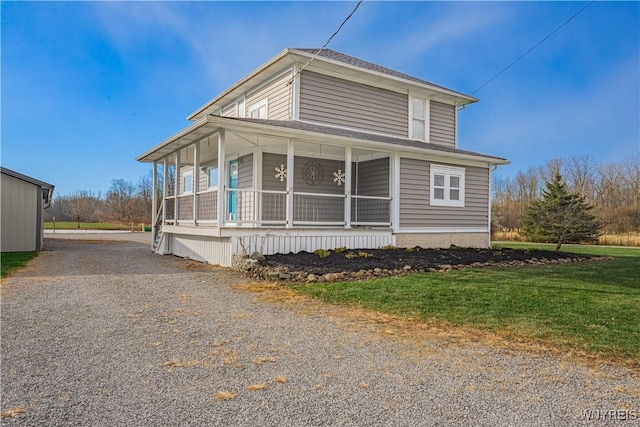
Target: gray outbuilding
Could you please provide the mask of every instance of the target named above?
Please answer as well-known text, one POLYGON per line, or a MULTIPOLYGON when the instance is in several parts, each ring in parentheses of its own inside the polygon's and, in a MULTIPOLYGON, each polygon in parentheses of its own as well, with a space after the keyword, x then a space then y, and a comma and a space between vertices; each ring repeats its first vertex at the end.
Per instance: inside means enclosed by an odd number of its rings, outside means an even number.
POLYGON ((50 184, 5 168, 1 166, 0 197, 1 202, 0 209, 0 252, 16 252, 39 251, 43 246, 43 234, 44 230, 43 209, 50 207, 54 186, 50 184))

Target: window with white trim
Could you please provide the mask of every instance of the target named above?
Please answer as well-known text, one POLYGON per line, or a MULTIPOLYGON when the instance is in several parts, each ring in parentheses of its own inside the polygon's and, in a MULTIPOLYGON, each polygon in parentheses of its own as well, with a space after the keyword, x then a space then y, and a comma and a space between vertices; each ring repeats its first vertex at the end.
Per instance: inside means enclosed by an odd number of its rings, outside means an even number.
POLYGON ((415 98, 411 97, 411 107, 410 138, 416 140, 424 141, 428 142, 428 137, 429 133, 427 127, 429 125, 428 114, 429 108, 428 99, 415 98))
POLYGON ((436 206, 464 207, 465 169, 456 167, 430 164, 430 205, 436 206))
POLYGON ((263 119, 267 119, 267 99, 266 99, 254 104, 249 107, 249 117, 252 118, 263 119))
POLYGON ((216 166, 211 166, 207 168, 207 176, 208 188, 216 188, 218 185, 218 167, 216 166))
POLYGON ((193 191, 193 173, 194 172, 190 171, 184 173, 182 179, 182 193, 192 193, 193 191))

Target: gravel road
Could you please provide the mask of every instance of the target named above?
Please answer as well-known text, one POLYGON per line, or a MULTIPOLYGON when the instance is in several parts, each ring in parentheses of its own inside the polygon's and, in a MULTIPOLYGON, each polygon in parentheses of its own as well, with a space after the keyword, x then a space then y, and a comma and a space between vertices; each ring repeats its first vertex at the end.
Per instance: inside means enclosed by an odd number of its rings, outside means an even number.
POLYGON ((246 279, 230 271, 172 257, 151 255, 146 235, 84 235, 80 238, 64 236, 46 239, 46 250, 26 267, 1 283, 1 337, 2 425, 157 426, 161 425, 282 426, 394 426, 465 425, 482 426, 637 425, 640 421, 640 377, 626 369, 586 363, 544 353, 502 349, 477 342, 440 336, 408 337, 385 324, 384 316, 367 320, 315 302, 253 293, 241 288, 246 279))

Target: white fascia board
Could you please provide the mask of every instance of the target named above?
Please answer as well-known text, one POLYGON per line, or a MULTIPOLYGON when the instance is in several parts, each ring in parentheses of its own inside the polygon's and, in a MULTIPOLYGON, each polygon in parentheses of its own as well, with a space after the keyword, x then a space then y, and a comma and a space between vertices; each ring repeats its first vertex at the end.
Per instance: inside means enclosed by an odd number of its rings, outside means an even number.
POLYGON ((197 121, 173 135, 135 158, 140 162, 152 162, 154 159, 147 158, 155 152, 164 148, 165 148, 172 143, 186 136, 195 131, 208 124, 209 122, 207 117, 203 117, 197 121))

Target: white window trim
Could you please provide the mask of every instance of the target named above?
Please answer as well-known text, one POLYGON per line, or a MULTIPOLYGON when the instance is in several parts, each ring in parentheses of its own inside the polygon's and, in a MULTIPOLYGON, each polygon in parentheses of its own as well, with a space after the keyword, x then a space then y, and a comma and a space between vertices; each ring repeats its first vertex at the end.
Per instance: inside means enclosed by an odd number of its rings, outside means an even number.
POLYGON ((211 171, 214 170, 216 171, 216 177, 218 168, 217 165, 215 166, 206 166, 206 171, 207 189, 211 190, 212 189, 217 189, 219 184, 215 185, 211 185, 211 171))
POLYGON ((192 170, 183 173, 182 178, 182 190, 181 194, 191 194, 193 193, 194 185, 194 175, 192 170), (186 190, 186 179, 187 177, 191 177, 191 190, 187 191, 186 190))
POLYGON ((430 143, 430 103, 431 101, 429 97, 423 97, 410 95, 409 98, 409 117, 408 124, 409 128, 408 131, 410 139, 416 139, 413 134, 413 100, 420 100, 423 104, 423 110, 424 116, 418 120, 423 120, 424 126, 423 132, 424 136, 424 139, 418 139, 427 143, 430 143))
POLYGON ((269 118, 268 117, 268 99, 264 99, 260 101, 255 103, 250 106, 248 112, 249 110, 248 118, 252 118, 252 112, 258 110, 263 107, 265 108, 265 119, 269 118))
POLYGON ((461 207, 465 207, 465 168, 432 164, 430 166, 430 205, 433 206, 461 207), (445 199, 443 200, 434 198, 434 174, 445 175, 445 199), (460 180, 459 183, 459 200, 449 200, 450 192, 450 176, 458 176, 460 180))

